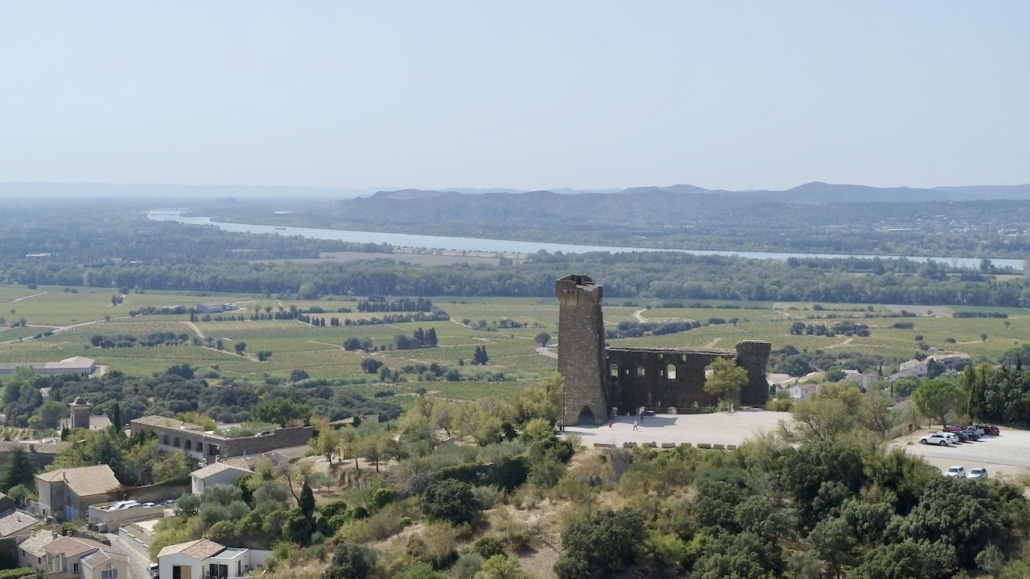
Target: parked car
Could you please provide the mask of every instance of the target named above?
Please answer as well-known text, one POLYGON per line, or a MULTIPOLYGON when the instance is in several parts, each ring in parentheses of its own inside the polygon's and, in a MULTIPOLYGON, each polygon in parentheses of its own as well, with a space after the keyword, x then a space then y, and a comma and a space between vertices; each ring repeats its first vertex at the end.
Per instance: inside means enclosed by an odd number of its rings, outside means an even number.
POLYGON ((997 426, 993 425, 982 425, 986 435, 993 436, 1000 436, 1000 430, 997 426))
POLYGON ((975 479, 979 479, 988 478, 988 470, 984 467, 975 467, 970 470, 966 478, 975 479))
POLYGON ((965 430, 954 432, 949 433, 956 436, 959 442, 967 442, 971 439, 965 434, 965 430))
POLYGON ((110 511, 119 511, 128 509, 140 505, 140 503, 134 500, 126 500, 117 502, 110 506, 107 510, 110 511))
POLYGON ((153 507, 157 504, 153 502, 146 502, 141 505, 145 508, 147 508, 153 507))
POLYGON ((150 563, 148 566, 148 571, 152 579, 159 579, 159 563, 150 563))
POLYGON ((959 444, 960 440, 957 434, 949 432, 939 432, 936 434, 941 434, 947 439, 950 444, 959 444))
POLYGON ((979 440, 982 434, 978 434, 976 430, 972 428, 968 428, 958 433, 961 435, 965 435, 969 440, 974 441, 979 440))
POLYGON ((949 437, 944 433, 934 433, 920 438, 919 442, 922 444, 933 444, 943 446, 948 446, 950 443, 949 437))
POLYGON ((942 428, 942 431, 947 432, 958 432, 967 428, 963 425, 959 425, 948 425, 942 428))
POLYGON ((971 425, 967 428, 967 430, 971 430, 973 431, 980 437, 984 436, 985 432, 982 426, 978 425, 971 425))
POLYGON ((945 476, 955 478, 966 478, 966 473, 964 467, 960 466, 951 466, 944 474, 945 476))

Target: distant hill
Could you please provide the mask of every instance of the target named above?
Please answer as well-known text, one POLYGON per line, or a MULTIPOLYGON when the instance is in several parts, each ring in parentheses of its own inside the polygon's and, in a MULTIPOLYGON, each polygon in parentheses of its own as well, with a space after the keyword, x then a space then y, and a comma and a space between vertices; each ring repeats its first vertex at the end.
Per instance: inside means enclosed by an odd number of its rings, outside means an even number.
POLYGON ((641 187, 626 189, 620 193, 661 192, 679 194, 717 194, 743 197, 759 200, 798 204, 825 203, 888 203, 911 202, 949 201, 1016 200, 1030 200, 1030 184, 1018 185, 959 186, 928 188, 912 188, 906 187, 884 188, 847 184, 831 184, 820 182, 811 182, 786 190, 755 190, 743 191, 709 190, 689 185, 676 185, 665 187, 641 187))
POLYGON ((122 197, 151 198, 280 197, 327 197, 342 199, 388 194, 394 199, 424 199, 449 195, 477 196, 497 201, 509 195, 527 195, 543 193, 562 196, 583 195, 686 196, 690 195, 732 197, 761 201, 797 204, 828 203, 886 203, 942 201, 1030 200, 1030 184, 954 186, 930 188, 881 188, 848 184, 807 183, 787 190, 749 190, 745 191, 711 190, 685 184, 666 186, 644 186, 621 189, 578 190, 569 188, 556 188, 544 191, 529 191, 506 188, 443 188, 435 190, 401 189, 387 191, 380 188, 329 188, 292 186, 204 185, 70 183, 0 183, 0 197, 69 197, 88 198, 122 197))
POLYGON ((142 199, 151 198, 155 200, 189 198, 248 197, 276 198, 305 197, 332 197, 337 199, 373 194, 377 189, 326 188, 295 186, 204 185, 150 184, 59 183, 33 182, 35 183, 0 183, 0 198, 119 198, 130 197, 142 199))

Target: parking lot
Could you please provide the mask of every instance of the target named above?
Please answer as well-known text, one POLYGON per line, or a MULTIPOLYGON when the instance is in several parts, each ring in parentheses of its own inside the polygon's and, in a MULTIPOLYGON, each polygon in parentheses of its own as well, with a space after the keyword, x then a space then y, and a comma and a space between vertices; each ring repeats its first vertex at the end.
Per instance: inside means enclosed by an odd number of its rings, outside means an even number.
POLYGON ((990 476, 1006 478, 1015 482, 1015 478, 1020 475, 1030 475, 1030 431, 1014 430, 1002 427, 998 437, 986 436, 978 440, 945 447, 919 444, 919 438, 936 431, 929 429, 920 430, 895 441, 895 445, 904 448, 906 452, 924 457, 927 462, 944 470, 953 465, 964 466, 967 471, 972 467, 983 466, 987 468, 990 476))
MULTIPOLYGON (((664 443, 682 443, 740 444, 760 432, 775 430, 781 420, 790 420, 790 415, 786 413, 744 409, 731 414, 726 412, 695 415, 662 415, 648 416, 633 429, 636 416, 620 416, 611 425, 567 427, 566 433, 580 436, 584 445, 589 447, 596 443, 622 446, 626 441, 641 444, 653 442, 660 446, 664 443)), ((1014 481, 1020 475, 1030 475, 1030 432, 1002 428, 999 437, 987 436, 978 441, 962 443, 946 447, 921 445, 917 442, 921 436, 937 431, 928 429, 918 430, 892 442, 893 446, 903 448, 906 452, 924 457, 927 462, 944 470, 953 465, 961 465, 967 469, 979 466, 987 467, 991 478, 1001 477, 1014 481)))

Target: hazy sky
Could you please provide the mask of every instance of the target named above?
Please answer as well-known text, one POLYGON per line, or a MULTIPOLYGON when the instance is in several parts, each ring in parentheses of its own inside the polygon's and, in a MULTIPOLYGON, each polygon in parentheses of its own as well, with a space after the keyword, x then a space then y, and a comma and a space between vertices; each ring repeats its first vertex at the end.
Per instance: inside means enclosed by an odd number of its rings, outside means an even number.
POLYGON ((710 188, 788 188, 808 181, 917 186, 1030 183, 1030 2, 883 1, 623 2, 584 1, 144 2, 5 2, 0 9, 0 181, 423 187, 603 188, 684 183, 710 188))

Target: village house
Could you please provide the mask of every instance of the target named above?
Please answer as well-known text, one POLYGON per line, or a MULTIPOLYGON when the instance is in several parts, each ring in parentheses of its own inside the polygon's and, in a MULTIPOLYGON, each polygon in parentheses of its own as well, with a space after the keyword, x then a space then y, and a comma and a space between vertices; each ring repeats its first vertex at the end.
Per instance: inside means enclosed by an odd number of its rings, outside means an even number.
POLYGON ((205 488, 220 484, 230 485, 234 485, 237 480, 253 473, 248 469, 228 464, 222 462, 218 462, 204 467, 190 473, 191 479, 191 492, 194 494, 199 494, 203 492, 205 488))
POLYGON ((50 579, 115 579, 128 577, 128 559, 124 554, 108 545, 86 538, 60 535, 54 531, 44 529, 38 531, 20 544, 18 548, 18 559, 21 566, 32 567, 50 579))
POLYGON ((230 577, 241 577, 253 569, 264 564, 267 559, 272 555, 271 551, 236 548, 230 548, 206 539, 201 539, 164 547, 158 554, 159 576, 180 579, 200 579, 230 577))
POLYGON ((250 436, 241 436, 235 437, 204 430, 201 426, 175 419, 153 415, 132 420, 130 424, 132 434, 140 434, 157 439, 159 449, 165 452, 182 452, 206 465, 214 464, 222 457, 232 457, 246 455, 254 455, 285 448, 306 445, 313 434, 313 428, 306 426, 277 428, 250 436))
POLYGON ((37 501, 43 517, 53 517, 58 521, 77 521, 85 518, 89 506, 111 500, 111 496, 121 485, 108 465, 91 466, 56 470, 36 475, 37 501))

